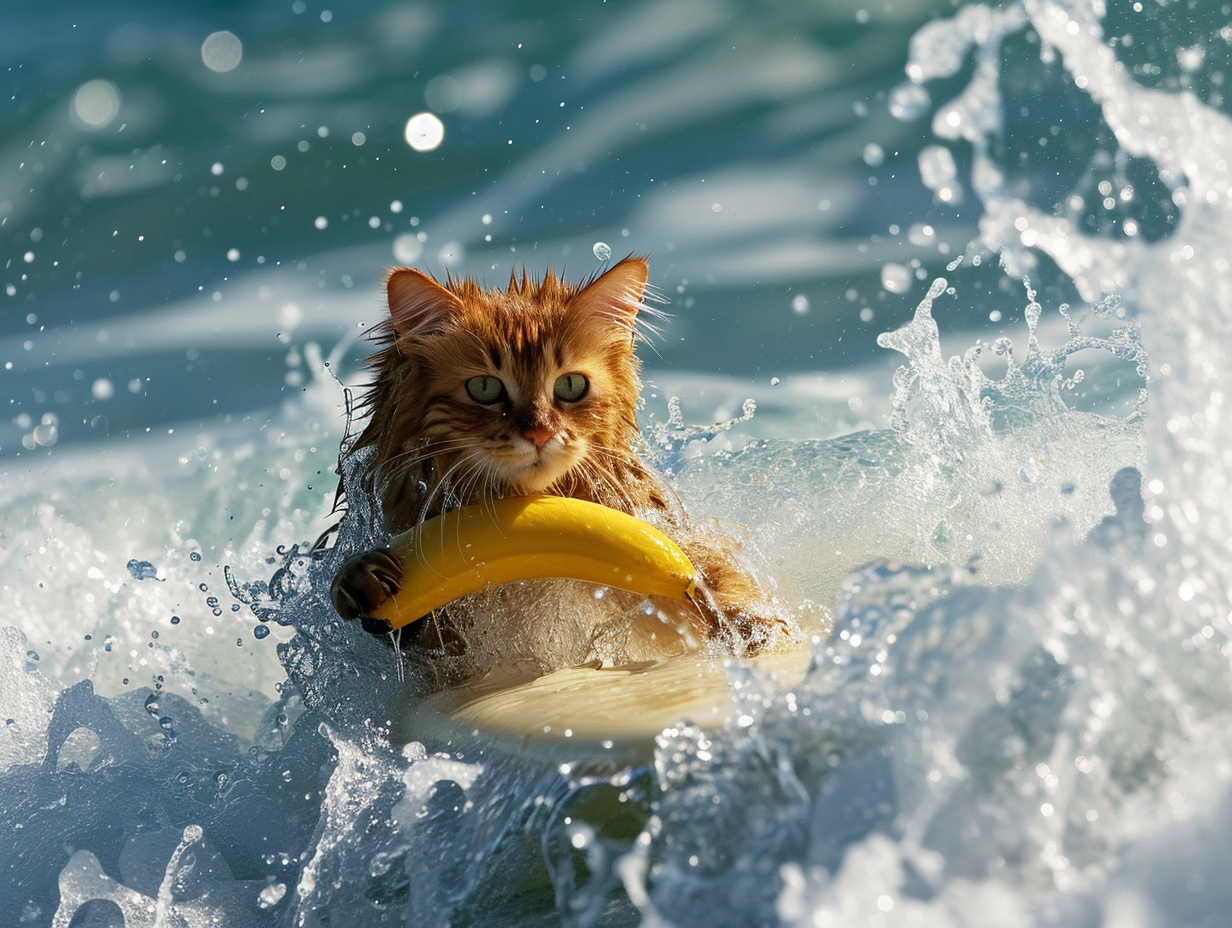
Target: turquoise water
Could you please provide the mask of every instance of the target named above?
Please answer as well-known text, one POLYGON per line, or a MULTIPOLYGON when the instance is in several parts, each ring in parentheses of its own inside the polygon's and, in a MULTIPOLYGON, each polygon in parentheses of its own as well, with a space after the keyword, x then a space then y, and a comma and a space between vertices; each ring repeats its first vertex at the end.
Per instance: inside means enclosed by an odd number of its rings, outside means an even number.
POLYGON ((4 924, 145 925, 1201 925, 1223 918, 1230 772, 1227 354, 1232 335, 1228 7, 1025 1, 995 11, 978 4, 349 4, 338 11, 307 1, 276 5, 15 5, 0 38, 10 93, 0 115, 0 379, 10 408, 0 426, 0 793, 4 924), (789 688, 748 667, 728 671, 737 711, 728 727, 706 732, 683 718, 637 760, 567 746, 527 753, 478 735, 445 741, 415 729, 416 677, 400 680, 384 649, 333 618, 322 591, 358 528, 321 558, 309 552, 330 518, 348 389, 363 381, 364 329, 380 319, 382 274, 396 262, 503 283, 511 267, 591 274, 606 254, 647 253, 670 320, 646 357, 647 435, 692 510, 743 522, 761 567, 813 627, 810 670, 789 688))

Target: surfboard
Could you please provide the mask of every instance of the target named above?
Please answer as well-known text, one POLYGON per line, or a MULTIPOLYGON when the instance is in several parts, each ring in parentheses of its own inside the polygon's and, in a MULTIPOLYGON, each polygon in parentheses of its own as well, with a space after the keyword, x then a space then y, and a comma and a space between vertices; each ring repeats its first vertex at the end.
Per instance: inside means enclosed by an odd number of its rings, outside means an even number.
POLYGON ((733 721, 737 710, 731 682, 734 671, 747 667, 767 675, 780 688, 789 688, 804 678, 810 654, 806 646, 764 653, 748 659, 697 654, 688 654, 653 663, 611 668, 576 667, 562 669, 527 682, 496 689, 462 686, 429 696, 415 707, 415 726, 438 736, 480 737, 540 752, 611 758, 648 757, 660 732, 686 722, 704 729, 719 729, 733 721))

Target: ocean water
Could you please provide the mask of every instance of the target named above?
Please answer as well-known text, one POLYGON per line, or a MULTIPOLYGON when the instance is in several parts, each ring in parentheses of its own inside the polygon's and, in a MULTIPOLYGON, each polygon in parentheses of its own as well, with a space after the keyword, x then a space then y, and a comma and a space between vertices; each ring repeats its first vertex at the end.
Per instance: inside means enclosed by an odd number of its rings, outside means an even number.
POLYGON ((0 377, 8 407, 0 431, 0 924, 69 926, 565 925, 1192 926, 1225 923, 1232 795, 1228 357, 1232 339, 1232 119, 1224 85, 1232 54, 1232 6, 1217 2, 743 3, 697 0, 636 4, 220 3, 183 10, 133 1, 12 6, 0 38, 9 93, 0 115, 0 377), (789 681, 736 661, 726 671, 736 711, 718 730, 682 718, 634 756, 564 739, 532 751, 480 733, 419 730, 422 680, 396 667, 387 648, 333 617, 324 595, 340 557, 366 541, 352 523, 325 549, 314 543, 331 526, 337 459, 387 267, 398 262, 502 283, 512 267, 585 275, 627 252, 646 253, 670 318, 646 358, 645 435, 692 511, 743 523, 755 558, 789 604, 813 617, 807 672, 789 681))

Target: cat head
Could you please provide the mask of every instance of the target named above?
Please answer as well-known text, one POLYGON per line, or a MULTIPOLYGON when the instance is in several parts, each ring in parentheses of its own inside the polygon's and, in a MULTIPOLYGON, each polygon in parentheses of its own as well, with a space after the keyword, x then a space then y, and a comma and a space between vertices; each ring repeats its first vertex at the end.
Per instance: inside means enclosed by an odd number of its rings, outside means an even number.
POLYGON ((372 419, 359 444, 378 444, 375 467, 389 466, 391 479, 400 465, 431 457, 437 478, 446 478, 462 499, 487 495, 549 492, 569 481, 601 480, 610 473, 611 454, 626 454, 637 431, 636 414, 640 385, 634 343, 647 285, 647 261, 631 255, 593 279, 569 286, 549 271, 541 281, 513 275, 506 289, 484 289, 470 279, 439 281, 411 268, 394 269, 386 280, 390 314, 384 329, 386 347, 377 359, 377 379, 367 401, 372 419))

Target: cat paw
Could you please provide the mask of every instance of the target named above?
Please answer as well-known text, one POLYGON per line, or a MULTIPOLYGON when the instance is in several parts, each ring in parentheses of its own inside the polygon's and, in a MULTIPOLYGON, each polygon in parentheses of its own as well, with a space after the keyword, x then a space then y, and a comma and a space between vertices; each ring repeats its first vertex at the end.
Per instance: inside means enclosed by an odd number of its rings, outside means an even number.
POLYGON ((347 620, 369 616, 386 601, 398 592, 401 586, 402 564, 396 555, 385 549, 374 549, 352 557, 345 562, 335 577, 330 590, 331 601, 339 614, 347 620))

